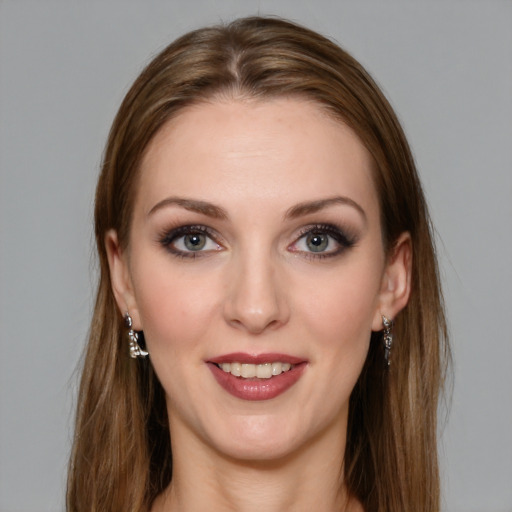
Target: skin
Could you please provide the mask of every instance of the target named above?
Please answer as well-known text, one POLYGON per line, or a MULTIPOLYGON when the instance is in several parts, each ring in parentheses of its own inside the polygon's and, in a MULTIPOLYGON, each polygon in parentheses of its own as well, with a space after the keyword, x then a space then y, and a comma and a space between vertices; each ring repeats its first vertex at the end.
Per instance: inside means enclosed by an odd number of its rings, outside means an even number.
POLYGON ((342 484, 349 398, 367 355, 371 331, 382 331, 382 314, 392 319, 407 304, 410 288, 411 249, 408 235, 403 233, 390 256, 383 251, 377 194, 371 177, 373 161, 351 129, 327 116, 316 104, 300 99, 283 98, 269 101, 217 100, 187 108, 164 126, 151 142, 143 158, 128 249, 122 253, 113 230, 106 235, 113 289, 121 312, 129 311, 136 330, 143 330, 152 363, 166 393, 174 461, 173 482, 155 504, 152 511, 217 510, 283 510, 306 511, 361 510, 359 503, 347 497, 342 484), (289 390, 270 400, 252 402, 234 397, 218 385, 205 361, 231 352, 289 354, 308 361, 302 376, 289 390), (211 230, 203 250, 191 254, 182 235, 174 238, 167 233, 182 225, 206 226, 211 230), (318 224, 334 226, 346 236, 336 241, 330 233, 314 228, 329 244, 318 254, 303 232, 318 224), (222 210, 222 216, 211 217, 211 208, 192 212, 181 199, 209 202, 222 210), (335 197, 344 199, 326 203, 316 211, 298 210, 296 205, 335 197), (165 201, 180 197, 180 203, 165 201))

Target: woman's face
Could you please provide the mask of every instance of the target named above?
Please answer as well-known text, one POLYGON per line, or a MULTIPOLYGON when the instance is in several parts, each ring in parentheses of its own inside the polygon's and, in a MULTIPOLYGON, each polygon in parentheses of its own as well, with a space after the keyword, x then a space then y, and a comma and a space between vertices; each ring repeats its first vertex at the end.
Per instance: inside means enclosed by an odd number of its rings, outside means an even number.
POLYGON ((316 104, 299 99, 278 99, 270 101, 231 101, 204 103, 184 110, 155 136, 143 158, 127 252, 121 254, 114 232, 107 235, 114 289, 120 308, 131 313, 135 329, 143 330, 151 362, 166 393, 173 442, 190 441, 240 459, 260 459, 286 456, 324 436, 339 436, 346 431, 349 398, 367 355, 371 331, 382 329, 381 314, 393 317, 406 302, 400 298, 407 286, 408 243, 388 262, 383 251, 377 194, 371 176, 371 158, 352 130, 327 116, 316 104))

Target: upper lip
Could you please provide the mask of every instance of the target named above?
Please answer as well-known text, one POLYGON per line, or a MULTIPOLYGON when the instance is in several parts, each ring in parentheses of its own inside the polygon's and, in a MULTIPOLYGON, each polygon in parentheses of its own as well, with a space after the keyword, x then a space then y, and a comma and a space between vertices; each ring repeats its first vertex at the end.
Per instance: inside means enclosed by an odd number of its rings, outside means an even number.
POLYGON ((222 355, 208 359, 208 362, 217 364, 237 362, 243 364, 260 364, 272 362, 276 362, 289 363, 295 365, 306 361, 305 359, 281 353, 271 353, 251 354, 238 352, 236 353, 231 353, 222 355))

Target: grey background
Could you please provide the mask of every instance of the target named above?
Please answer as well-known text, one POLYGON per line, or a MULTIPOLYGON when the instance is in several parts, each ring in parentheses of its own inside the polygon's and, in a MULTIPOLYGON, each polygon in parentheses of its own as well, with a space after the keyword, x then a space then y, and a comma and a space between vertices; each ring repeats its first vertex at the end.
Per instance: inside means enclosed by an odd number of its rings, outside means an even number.
POLYGON ((150 55, 187 30, 242 15, 272 13, 294 19, 336 39, 359 59, 379 81, 401 118, 417 159, 437 230, 455 360, 454 397, 440 448, 443 468, 444 510, 452 512, 512 512, 512 341, 510 325, 512 307, 512 1, 456 1, 212 1, 0 1, 0 510, 4 512, 41 512, 62 510, 77 377, 75 371, 87 332, 95 278, 92 251, 92 202, 94 185, 108 128, 124 93, 150 55))

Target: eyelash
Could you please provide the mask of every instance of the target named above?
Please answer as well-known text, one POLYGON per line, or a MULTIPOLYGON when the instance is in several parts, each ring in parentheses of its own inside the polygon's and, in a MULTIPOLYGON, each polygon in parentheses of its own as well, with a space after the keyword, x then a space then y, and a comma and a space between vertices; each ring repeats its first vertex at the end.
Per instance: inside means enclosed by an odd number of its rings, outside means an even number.
POLYGON ((295 250, 294 252, 300 252, 305 257, 312 260, 329 258, 337 256, 354 246, 356 244, 357 240, 355 236, 347 233, 346 231, 332 224, 315 224, 303 228, 295 242, 292 243, 289 247, 296 245, 301 240, 310 235, 326 235, 332 239, 338 244, 338 248, 329 252, 312 252, 295 250))
POLYGON ((179 258, 195 258, 204 256, 206 251, 184 251, 173 246, 176 241, 185 236, 197 234, 204 235, 217 245, 221 247, 217 240, 218 237, 214 231, 206 226, 200 225, 184 225, 163 233, 159 239, 160 244, 173 255, 179 258))
MULTIPOLYGON (((354 246, 357 241, 356 237, 347 233, 347 232, 332 224, 316 224, 307 226, 302 229, 294 242, 288 246, 291 252, 299 253, 310 260, 323 259, 338 256, 346 250, 354 246), (309 235, 326 235, 332 239, 340 246, 333 251, 316 253, 311 251, 304 251, 290 248, 296 245, 303 239, 309 235)), ((184 225, 164 232, 159 238, 159 243, 174 256, 181 258, 189 258, 194 259, 200 257, 204 257, 209 251, 188 251, 179 249, 173 246, 179 239, 185 236, 197 234, 204 235, 211 241, 221 248, 222 246, 217 240, 219 238, 215 231, 208 227, 203 225, 184 225)))

